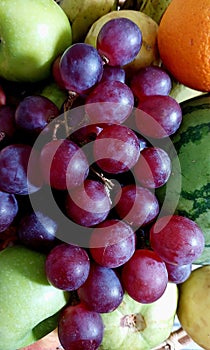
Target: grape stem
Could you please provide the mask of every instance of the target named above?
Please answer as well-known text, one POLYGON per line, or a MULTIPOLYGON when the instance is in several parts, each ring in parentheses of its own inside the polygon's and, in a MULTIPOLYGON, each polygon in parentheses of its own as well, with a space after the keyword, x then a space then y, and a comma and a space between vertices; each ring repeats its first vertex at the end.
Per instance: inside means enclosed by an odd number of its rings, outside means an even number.
POLYGON ((103 174, 104 173, 100 173, 96 171, 93 167, 91 167, 91 171, 99 177, 107 188, 110 190, 112 190, 114 186, 114 184, 111 180, 106 178, 103 174))
POLYGON ((71 109, 74 102, 79 95, 76 92, 72 91, 68 91, 68 96, 67 100, 64 105, 64 120, 66 132, 66 136, 68 137, 70 132, 70 129, 68 125, 68 121, 67 114, 68 110, 70 110, 71 109))
MULTIPOLYGON (((68 137, 71 131, 71 129, 68 124, 67 112, 71 109, 74 102, 79 95, 76 92, 72 91, 68 91, 68 97, 65 103, 64 104, 64 120, 56 123, 53 132, 52 140, 57 140, 57 132, 60 127, 60 126, 64 124, 66 133, 66 137, 68 137)), ((0 140, 1 142, 1 138, 0 140)))

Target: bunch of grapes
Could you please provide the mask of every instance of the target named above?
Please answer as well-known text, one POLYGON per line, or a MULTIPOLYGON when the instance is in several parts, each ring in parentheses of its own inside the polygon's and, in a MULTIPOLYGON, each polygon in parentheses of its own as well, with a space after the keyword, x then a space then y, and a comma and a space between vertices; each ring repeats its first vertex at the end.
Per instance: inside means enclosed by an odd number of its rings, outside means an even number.
POLYGON ((124 66, 134 60, 142 46, 142 33, 136 24, 125 18, 112 19, 104 25, 98 35, 96 48, 84 43, 74 43, 55 62, 52 70, 54 79, 60 87, 68 92, 68 98, 60 111, 52 101, 40 95, 28 94, 14 107, 2 106, 0 110, 1 141, 0 160, 0 232, 5 235, 15 224, 17 241, 29 247, 46 253, 46 274, 50 283, 59 289, 76 293, 78 302, 65 308, 60 316, 58 332, 61 343, 65 349, 97 349, 103 340, 103 324, 100 314, 111 312, 119 306, 125 292, 138 302, 151 304, 164 293, 168 282, 181 283, 190 275, 192 262, 200 256, 204 247, 204 237, 199 227, 192 220, 173 214, 163 215, 155 190, 166 184, 171 174, 171 169, 170 136, 178 130, 182 120, 182 111, 176 100, 169 96, 171 88, 171 79, 167 72, 159 66, 142 67, 133 77, 127 78, 124 66))

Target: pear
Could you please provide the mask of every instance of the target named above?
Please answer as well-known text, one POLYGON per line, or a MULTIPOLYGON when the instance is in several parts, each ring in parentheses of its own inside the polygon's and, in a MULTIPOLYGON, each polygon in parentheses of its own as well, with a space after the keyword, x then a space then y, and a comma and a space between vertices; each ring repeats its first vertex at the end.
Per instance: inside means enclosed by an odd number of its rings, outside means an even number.
POLYGON ((170 96, 174 98, 179 103, 180 103, 191 98, 205 94, 204 92, 192 89, 172 79, 172 88, 170 92, 170 96))
POLYGON ((107 13, 111 11, 116 10, 117 6, 117 0, 61 0, 59 4, 69 19, 71 24, 72 30, 72 38, 73 42, 78 42, 83 41, 91 25, 99 18, 107 13))
POLYGON ((196 268, 192 271, 190 277, 186 281, 179 285, 179 301, 177 311, 177 315, 181 325, 186 332, 191 338, 197 344, 204 349, 210 350, 210 265, 204 265, 196 268))
POLYGON ((160 61, 157 44, 157 37, 158 25, 152 18, 145 14, 145 13, 133 10, 122 10, 118 11, 113 11, 103 16, 93 23, 86 36, 85 42, 92 45, 92 46, 96 47, 97 37, 100 30, 105 23, 114 18, 124 17, 129 19, 138 25, 142 33, 143 42, 140 50, 136 57, 132 62, 128 64, 123 67, 125 70, 128 77, 133 75, 140 68, 148 66, 152 64, 159 64, 160 61))
POLYGON ((20 245, 16 245, 7 248, 0 252, 0 350, 14 350, 28 345, 43 337, 56 328, 59 312, 66 304, 69 298, 69 294, 57 289, 48 283, 45 273, 45 263, 46 255, 29 249, 20 245))

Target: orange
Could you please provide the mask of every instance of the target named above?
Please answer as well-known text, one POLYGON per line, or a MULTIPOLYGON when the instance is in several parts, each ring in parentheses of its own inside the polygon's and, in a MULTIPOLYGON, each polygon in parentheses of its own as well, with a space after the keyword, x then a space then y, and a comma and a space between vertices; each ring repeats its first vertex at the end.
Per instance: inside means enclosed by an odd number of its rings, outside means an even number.
POLYGON ((160 22, 157 36, 158 46, 160 57, 164 65, 176 80, 190 88, 201 91, 210 91, 210 0, 172 0, 165 12, 160 22))

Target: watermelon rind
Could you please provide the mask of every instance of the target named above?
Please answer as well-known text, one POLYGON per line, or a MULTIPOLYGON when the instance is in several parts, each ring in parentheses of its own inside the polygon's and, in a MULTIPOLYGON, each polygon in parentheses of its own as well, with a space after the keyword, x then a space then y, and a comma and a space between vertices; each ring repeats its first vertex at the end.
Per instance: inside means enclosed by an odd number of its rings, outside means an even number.
POLYGON ((172 173, 166 185, 156 191, 157 196, 163 208, 161 215, 166 214, 175 214, 182 215, 191 219, 197 223, 202 230, 205 237, 205 247, 203 253, 194 263, 201 265, 210 264, 210 95, 199 96, 183 102, 180 104, 182 109, 183 118, 180 129, 170 138, 176 151, 167 150, 171 157, 172 161, 172 173))

